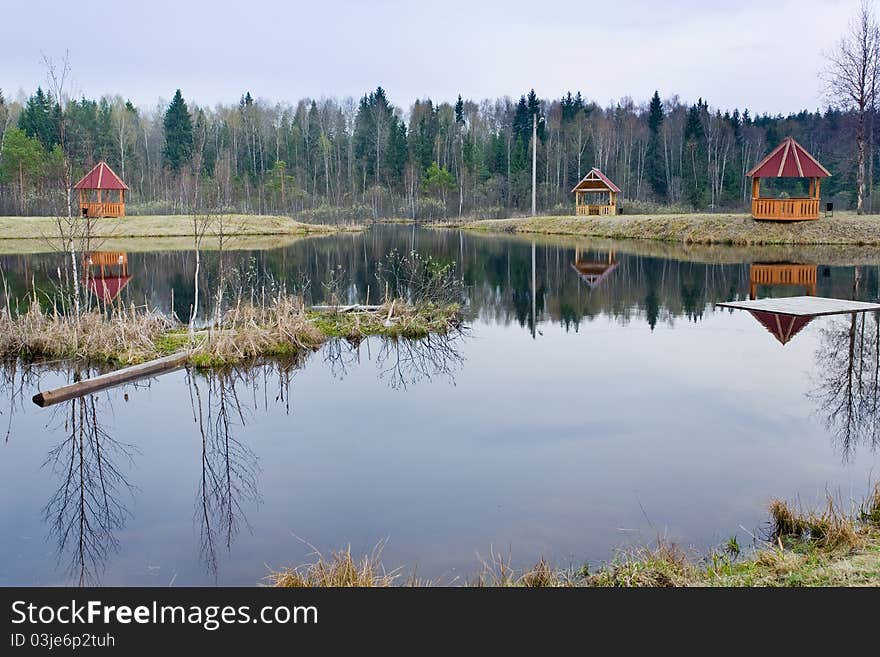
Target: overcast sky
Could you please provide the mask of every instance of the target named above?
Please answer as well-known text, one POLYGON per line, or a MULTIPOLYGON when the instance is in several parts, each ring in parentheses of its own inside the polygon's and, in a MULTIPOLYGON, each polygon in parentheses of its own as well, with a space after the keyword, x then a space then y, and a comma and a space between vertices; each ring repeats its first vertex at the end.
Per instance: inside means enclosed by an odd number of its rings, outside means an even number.
POLYGON ((572 89, 603 105, 627 95, 642 103, 658 88, 663 98, 676 94, 690 102, 702 97, 718 108, 748 107, 754 112, 784 113, 823 106, 817 74, 822 65, 822 52, 831 49, 857 9, 858 0, 738 0, 718 6, 705 0, 667 0, 663 2, 616 0, 612 2, 512 0, 458 2, 235 0, 152 0, 145 2, 23 0, 4 4, 0 13, 8 27, 0 40, 0 88, 10 98, 46 82, 42 53, 59 60, 68 49, 72 71, 70 92, 91 97, 118 93, 140 106, 153 106, 180 87, 186 99, 202 105, 237 101, 247 89, 257 98, 293 102, 303 97, 358 96, 382 84, 393 103, 406 109, 416 97, 453 101, 458 94, 476 100, 520 93, 534 87, 540 97, 555 97, 572 89))

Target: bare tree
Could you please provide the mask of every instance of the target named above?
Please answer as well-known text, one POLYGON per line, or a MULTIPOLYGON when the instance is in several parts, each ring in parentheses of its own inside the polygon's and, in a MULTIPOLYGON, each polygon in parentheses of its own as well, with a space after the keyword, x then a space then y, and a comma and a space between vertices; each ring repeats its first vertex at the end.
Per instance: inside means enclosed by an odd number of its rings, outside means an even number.
POLYGON ((831 103, 856 113, 857 205, 858 214, 864 213, 864 204, 866 173, 866 130, 869 110, 875 106, 877 78, 880 71, 880 31, 871 0, 862 0, 859 11, 832 53, 825 55, 828 63, 821 75, 825 84, 825 92, 831 103))

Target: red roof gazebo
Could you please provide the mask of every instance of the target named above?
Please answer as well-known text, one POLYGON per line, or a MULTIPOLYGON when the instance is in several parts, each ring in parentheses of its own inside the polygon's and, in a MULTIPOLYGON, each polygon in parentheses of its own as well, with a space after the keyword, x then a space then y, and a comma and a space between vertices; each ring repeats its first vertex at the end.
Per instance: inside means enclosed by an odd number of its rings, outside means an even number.
POLYGON ((819 219, 820 179, 832 175, 823 166, 792 137, 788 137, 747 174, 753 179, 752 190, 752 217, 757 220, 794 221, 819 219), (760 178, 809 178, 809 191, 807 198, 761 198, 760 193, 760 178))
POLYGON ((74 187, 79 193, 80 213, 81 217, 125 217, 125 192, 129 188, 116 173, 102 160, 78 182, 74 187), (117 202, 110 202, 110 194, 108 193, 105 200, 105 192, 111 192, 118 191, 117 202))
POLYGON ((617 215, 616 199, 621 190, 603 173, 597 168, 592 168, 572 190, 576 195, 576 215, 617 215), (589 194, 607 194, 608 204, 587 201, 589 194))

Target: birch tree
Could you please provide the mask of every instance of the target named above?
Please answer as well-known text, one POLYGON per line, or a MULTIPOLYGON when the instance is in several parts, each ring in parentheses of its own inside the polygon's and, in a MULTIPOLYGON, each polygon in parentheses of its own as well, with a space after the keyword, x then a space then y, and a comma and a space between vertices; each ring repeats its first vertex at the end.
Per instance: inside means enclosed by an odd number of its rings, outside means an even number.
POLYGON ((866 179, 866 130, 869 109, 875 105, 878 70, 878 57, 880 53, 880 31, 872 2, 868 0, 863 0, 857 14, 833 51, 826 55, 827 65, 822 75, 825 85, 825 90, 830 102, 846 110, 854 111, 856 115, 856 174, 857 214, 863 214, 866 179))

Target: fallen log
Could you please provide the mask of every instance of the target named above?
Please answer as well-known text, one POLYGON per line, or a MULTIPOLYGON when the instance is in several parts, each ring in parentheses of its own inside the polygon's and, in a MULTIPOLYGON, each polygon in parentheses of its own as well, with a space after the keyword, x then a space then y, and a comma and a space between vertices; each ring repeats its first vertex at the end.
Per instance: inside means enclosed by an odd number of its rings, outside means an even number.
POLYGON ((32 401, 40 407, 44 407, 82 396, 142 378, 180 368, 185 364, 189 357, 189 352, 180 352, 172 355, 131 366, 89 379, 83 380, 52 390, 40 392, 33 396, 32 401))
POLYGON ((356 312, 375 312, 383 307, 379 305, 371 305, 354 304, 350 305, 342 305, 338 306, 328 305, 316 305, 309 308, 310 311, 321 312, 328 312, 330 311, 339 313, 356 312))

